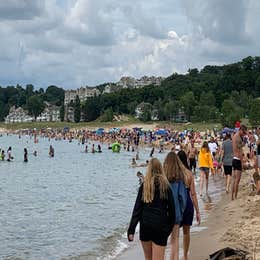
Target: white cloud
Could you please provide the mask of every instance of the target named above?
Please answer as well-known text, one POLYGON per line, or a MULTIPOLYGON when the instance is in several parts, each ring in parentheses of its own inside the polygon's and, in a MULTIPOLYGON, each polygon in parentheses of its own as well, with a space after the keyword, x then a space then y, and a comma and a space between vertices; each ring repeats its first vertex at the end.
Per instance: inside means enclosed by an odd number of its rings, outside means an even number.
POLYGON ((122 75, 129 75, 137 77, 144 75, 161 75, 166 76, 174 72, 185 72, 192 67, 201 67, 208 64, 220 64, 235 61, 249 55, 258 55, 260 22, 258 20, 260 5, 257 0, 237 0, 235 5, 231 0, 204 1, 200 0, 146 0, 142 1, 134 0, 43 0, 39 1, 19 0, 0 1, 0 22, 1 46, 0 59, 0 85, 32 83, 40 87, 45 87, 51 84, 55 84, 70 88, 76 88, 82 85, 93 85, 109 81, 117 81, 122 75))

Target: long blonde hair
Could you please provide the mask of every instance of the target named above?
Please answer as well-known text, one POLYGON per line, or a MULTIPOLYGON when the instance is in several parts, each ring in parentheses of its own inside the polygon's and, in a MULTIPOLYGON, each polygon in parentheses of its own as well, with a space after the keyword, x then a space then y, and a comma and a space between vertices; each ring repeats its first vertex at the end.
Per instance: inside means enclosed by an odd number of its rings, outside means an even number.
POLYGON ((188 182, 189 174, 188 170, 186 168, 178 157, 175 152, 169 152, 166 157, 163 164, 163 168, 167 178, 169 182, 172 182, 181 180, 186 184, 184 185, 188 186, 188 182))
POLYGON ((149 161, 146 174, 144 178, 143 189, 143 201, 146 203, 150 203, 152 202, 154 198, 155 186, 157 183, 159 186, 159 191, 161 200, 162 199, 167 199, 167 191, 169 187, 169 183, 165 174, 164 174, 162 165, 160 162, 157 158, 154 158, 149 161))

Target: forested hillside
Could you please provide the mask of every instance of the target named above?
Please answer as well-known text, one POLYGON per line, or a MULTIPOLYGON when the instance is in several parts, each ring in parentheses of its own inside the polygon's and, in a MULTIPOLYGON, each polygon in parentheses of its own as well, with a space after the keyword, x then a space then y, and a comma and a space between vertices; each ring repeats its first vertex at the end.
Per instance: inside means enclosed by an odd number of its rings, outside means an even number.
POLYGON ((206 66, 200 71, 196 68, 190 69, 186 75, 174 73, 163 81, 161 86, 149 86, 139 89, 124 89, 118 92, 111 94, 106 94, 87 101, 82 107, 86 121, 91 121, 97 118, 103 113, 111 113, 111 111, 118 113, 134 114, 136 106, 143 101, 147 103, 147 111, 145 111, 143 121, 150 120, 151 115, 150 111, 156 108, 160 120, 169 120, 175 117, 180 108, 184 110, 189 120, 194 121, 202 121, 219 120, 225 125, 232 125, 234 121, 245 117, 249 117, 252 124, 260 124, 260 113, 259 115, 260 100, 256 98, 260 97, 260 57, 248 57, 239 62, 222 66, 206 66))
MULTIPOLYGON (((104 119, 110 120, 114 113, 121 113, 134 115, 136 107, 142 102, 145 102, 143 117, 141 119, 148 122, 151 118, 152 111, 157 111, 159 120, 172 120, 182 109, 190 121, 220 121, 225 125, 232 125, 235 120, 248 117, 253 125, 260 124, 260 57, 248 57, 239 62, 232 64, 220 66, 206 66, 200 70, 194 68, 189 70, 186 75, 174 73, 164 80, 160 86, 154 86, 152 85, 136 89, 122 89, 113 93, 100 95, 86 101, 80 104, 80 108, 81 112, 84 116, 85 121, 92 121, 103 115, 104 119)), ((14 105, 17 107, 22 106, 30 111, 33 106, 38 106, 43 107, 43 102, 46 101, 59 106, 63 104, 64 98, 64 89, 54 86, 49 86, 44 92, 44 89, 34 90, 33 85, 28 85, 24 88, 19 85, 16 86, 0 87, 0 121, 3 121, 8 112, 10 107, 14 105)), ((98 86, 103 89, 105 84, 98 86)))

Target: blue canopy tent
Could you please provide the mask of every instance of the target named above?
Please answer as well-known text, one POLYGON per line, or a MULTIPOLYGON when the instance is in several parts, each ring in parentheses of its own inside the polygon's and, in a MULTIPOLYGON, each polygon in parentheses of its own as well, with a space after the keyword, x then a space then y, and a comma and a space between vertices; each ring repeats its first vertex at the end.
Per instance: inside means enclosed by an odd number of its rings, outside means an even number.
POLYGON ((112 133, 118 133, 120 130, 120 128, 111 128, 109 131, 110 135, 112 133))
POLYGON ((226 127, 222 129, 224 130, 221 131, 222 134, 231 133, 235 132, 235 129, 230 128, 226 127))
POLYGON ((155 131, 155 134, 158 135, 165 135, 169 132, 165 129, 159 129, 155 131))
POLYGON ((104 128, 100 128, 96 130, 96 134, 99 135, 105 134, 104 133, 104 128))

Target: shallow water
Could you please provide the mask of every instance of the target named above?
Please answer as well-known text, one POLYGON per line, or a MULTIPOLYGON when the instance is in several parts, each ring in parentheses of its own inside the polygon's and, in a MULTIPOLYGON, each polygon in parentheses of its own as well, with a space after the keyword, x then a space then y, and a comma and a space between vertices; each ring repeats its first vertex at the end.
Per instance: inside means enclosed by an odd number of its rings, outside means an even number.
MULTIPOLYGON (((138 184, 136 173, 139 169, 144 172, 144 168, 133 168, 129 166, 134 153, 123 151, 118 154, 107 149, 107 145, 102 146, 103 152, 99 154, 84 153, 84 147, 75 140, 71 143, 67 141, 57 141, 40 138, 38 144, 34 144, 31 138, 24 136, 20 139, 16 136, 2 136, 0 140, 0 148, 7 150, 8 146, 12 146, 14 162, 0 162, 0 259, 105 259, 112 258, 128 246, 123 237, 129 222, 137 192, 138 184), (28 148, 29 160, 28 164, 23 162, 23 152, 24 146, 28 148), (54 146, 55 152, 54 158, 49 158, 48 151, 50 143, 54 146), (32 154, 35 149, 39 155, 35 158, 32 154)), ((208 209, 214 205, 219 197, 222 187, 219 181, 211 183, 210 194, 211 202, 205 197, 199 200, 202 211, 202 217, 206 217, 208 209)), ((150 149, 146 149, 140 152, 141 163, 148 159, 150 149)), ((158 158, 163 159, 166 154, 157 154, 158 158)))

